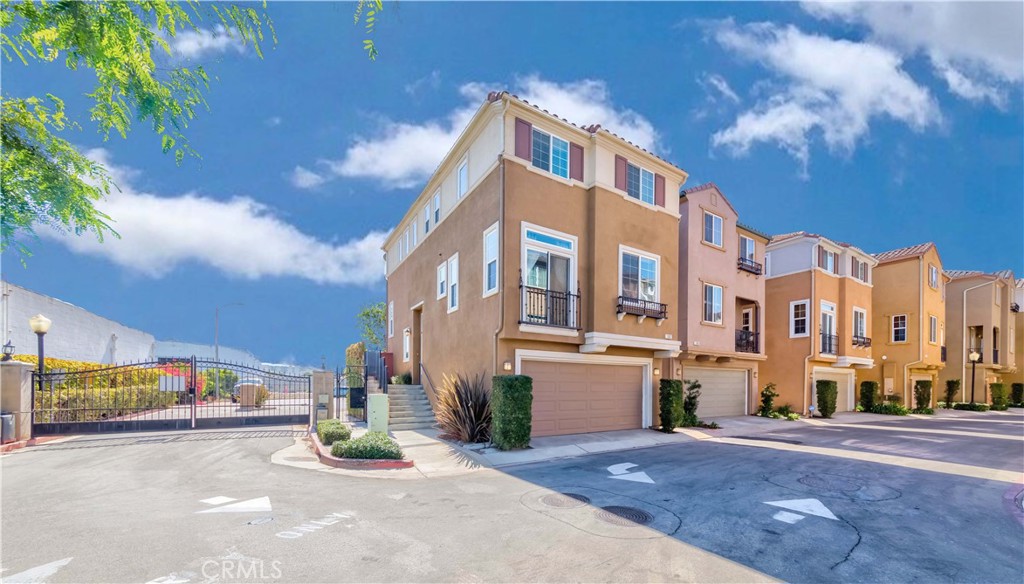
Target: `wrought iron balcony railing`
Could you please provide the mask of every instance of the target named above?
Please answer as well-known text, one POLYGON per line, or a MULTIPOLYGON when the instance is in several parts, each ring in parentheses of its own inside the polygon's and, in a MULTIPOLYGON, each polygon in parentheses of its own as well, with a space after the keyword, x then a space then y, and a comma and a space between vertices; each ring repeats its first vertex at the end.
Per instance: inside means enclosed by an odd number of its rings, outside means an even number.
POLYGON ((737 352, 752 353, 759 353, 759 333, 745 330, 736 330, 735 337, 735 347, 737 352))
POLYGON ((616 311, 620 320, 625 315, 634 315, 643 318, 653 318, 659 320, 664 320, 667 316, 667 305, 663 303, 623 296, 618 296, 616 311))
POLYGON ((1014 302, 1010 304, 1010 310, 1015 313, 1020 312, 1020 307, 1019 303, 1014 302))
POLYGON ((579 294, 575 294, 522 285, 520 287, 522 307, 520 324, 527 324, 558 327, 572 329, 579 329, 579 294))
POLYGON ((823 332, 820 334, 821 338, 821 353, 824 354, 834 355, 838 354, 838 336, 833 334, 823 332))
POLYGON ((742 257, 739 257, 737 263, 738 269, 746 271, 760 276, 763 272, 763 268, 762 264, 751 259, 742 257))
POLYGON ((853 346, 858 347, 867 348, 871 347, 871 338, 869 337, 857 335, 853 335, 852 340, 853 346))

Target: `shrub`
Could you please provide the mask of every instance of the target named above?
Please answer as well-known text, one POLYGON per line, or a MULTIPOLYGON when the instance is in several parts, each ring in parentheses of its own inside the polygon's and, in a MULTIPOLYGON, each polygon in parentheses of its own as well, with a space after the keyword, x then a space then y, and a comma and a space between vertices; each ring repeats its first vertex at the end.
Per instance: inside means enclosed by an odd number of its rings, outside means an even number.
POLYGON ((888 403, 902 403, 902 396, 895 394, 891 394, 884 397, 884 401, 888 403))
POLYGON ((769 383, 760 391, 761 401, 761 405, 758 414, 763 417, 770 417, 770 415, 774 410, 774 398, 778 397, 779 394, 775 391, 776 385, 773 383, 769 383))
POLYGON ((412 376, 411 372, 405 372, 405 373, 398 375, 391 376, 390 380, 391 384, 396 385, 412 385, 412 376))
POLYGON ((501 450, 506 450, 529 447, 532 429, 532 377, 520 375, 493 376, 491 399, 492 423, 492 442, 501 450))
POLYGON ((683 422, 683 394, 682 381, 678 380, 665 379, 661 379, 659 387, 659 414, 661 425, 661 432, 670 433, 683 422))
POLYGON ((255 407, 262 407, 266 402, 269 398, 269 390, 265 386, 261 385, 256 388, 254 399, 254 403, 255 407))
POLYGON ((817 380, 816 385, 818 411, 823 418, 830 418, 836 410, 838 391, 838 386, 836 381, 828 380, 817 380))
POLYGON ((990 387, 992 404, 990 409, 994 411, 1004 411, 1008 409, 1007 396, 1004 384, 1002 383, 992 383, 990 387))
POLYGON ((916 380, 914 386, 914 392, 915 406, 914 413, 931 413, 931 396, 932 382, 929 380, 916 380))
POLYGON ((875 404, 875 400, 878 389, 878 383, 874 381, 863 381, 860 385, 860 393, 859 404, 862 408, 861 411, 866 411, 870 412, 873 408, 875 404))
POLYGON ((977 403, 957 403, 953 405, 953 409, 957 410, 976 411, 980 412, 984 412, 989 410, 989 404, 977 403))
POLYGON ((490 403, 490 395, 485 387, 483 375, 477 375, 472 379, 460 374, 454 377, 446 375, 438 395, 438 410, 437 417, 439 426, 454 438, 465 443, 474 443, 487 442, 491 436, 492 413, 490 403))
POLYGON ((697 381, 684 380, 687 386, 683 398, 682 408, 683 412, 679 426, 684 427, 689 427, 698 426, 701 422, 697 416, 697 409, 699 405, 700 390, 701 384, 697 381))
POLYGON ((336 457, 355 459, 384 459, 399 460, 403 459, 403 453, 398 443, 384 433, 380 432, 369 432, 356 439, 335 442, 331 448, 331 454, 336 457))
POLYGON ((800 414, 798 413, 793 412, 786 415, 786 419, 790 421, 795 421, 800 419, 800 414))
POLYGON ((1024 407, 1024 383, 1016 382, 1011 385, 1011 402, 1016 407, 1024 407))
POLYGON ((911 411, 901 404, 891 401, 887 401, 884 403, 879 403, 874 405, 870 413, 902 416, 908 415, 911 411))
POLYGON ((351 430, 339 420, 333 419, 323 420, 318 422, 316 427, 317 435, 321 443, 325 446, 330 446, 336 442, 342 442, 350 439, 351 435, 351 430))
POLYGON ((945 405, 946 409, 953 408, 956 398, 956 394, 959 393, 961 383, 960 379, 951 379, 946 381, 945 396, 945 405))
POLYGON ((783 417, 787 417, 794 413, 791 404, 785 404, 779 407, 778 407, 776 411, 779 415, 783 417))

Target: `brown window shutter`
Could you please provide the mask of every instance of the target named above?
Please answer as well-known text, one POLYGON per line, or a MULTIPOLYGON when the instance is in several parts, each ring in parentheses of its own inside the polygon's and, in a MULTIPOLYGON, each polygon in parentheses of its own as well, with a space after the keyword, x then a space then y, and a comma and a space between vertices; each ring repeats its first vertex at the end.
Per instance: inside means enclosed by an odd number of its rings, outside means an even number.
POLYGON ((825 251, 824 248, 819 245, 818 248, 818 267, 824 267, 825 265, 824 255, 825 251))
POLYGON ((855 257, 851 257, 851 276, 855 277, 859 277, 859 270, 858 261, 855 257))
POLYGON ((531 153, 532 145, 532 124, 516 117, 515 130, 515 155, 523 159, 528 160, 532 159, 531 153))
POLYGON ((584 152, 583 147, 575 143, 570 143, 570 149, 569 174, 571 179, 583 182, 584 166, 583 156, 584 152))
POLYGON ((623 156, 615 155, 615 188, 625 191, 627 189, 626 180, 626 171, 627 161, 623 156))
POLYGON ((662 175, 656 174, 655 177, 655 204, 658 206, 665 207, 665 179, 662 175))

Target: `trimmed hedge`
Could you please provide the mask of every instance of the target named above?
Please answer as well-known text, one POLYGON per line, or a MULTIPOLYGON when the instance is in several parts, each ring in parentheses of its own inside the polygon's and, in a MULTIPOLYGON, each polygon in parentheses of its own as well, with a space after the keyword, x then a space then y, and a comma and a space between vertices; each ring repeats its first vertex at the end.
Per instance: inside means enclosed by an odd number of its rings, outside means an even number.
POLYGON ((771 417, 771 414, 775 411, 774 406, 774 399, 780 395, 775 391, 776 385, 773 383, 769 383, 760 391, 761 405, 757 415, 764 417, 771 417))
POLYGON ((945 405, 946 409, 951 409, 956 400, 956 394, 960 391, 961 379, 951 379, 946 381, 945 396, 945 405))
POLYGON ((702 387, 698 380, 683 380, 686 385, 686 389, 682 403, 682 417, 680 426, 687 427, 701 426, 702 422, 697 415, 697 411, 699 404, 699 400, 701 393, 700 388, 702 387))
POLYGON ((871 412, 875 404, 875 399, 878 389, 878 383, 875 381, 863 381, 860 386, 860 396, 859 403, 863 411, 867 412, 871 412))
POLYGON ((1024 383, 1014 382, 1011 387, 1011 402, 1014 407, 1024 407, 1024 383))
POLYGON ((823 418, 829 418, 835 413, 837 405, 838 385, 836 381, 819 379, 816 383, 817 401, 818 411, 823 418))
POLYGON ((931 410, 931 396, 932 382, 929 380, 917 380, 914 385, 915 413, 933 413, 931 410))
POLYGON ((335 443, 349 440, 351 436, 351 429, 339 420, 333 419, 323 420, 318 422, 316 428, 317 435, 321 443, 325 446, 330 446, 335 443))
POLYGON ((979 403, 955 403, 952 409, 959 410, 974 411, 983 412, 988 411, 990 407, 989 404, 979 403))
POLYGON ((532 428, 532 378, 524 375, 502 375, 493 377, 492 382, 491 408, 492 424, 491 441, 501 450, 521 449, 529 447, 532 428))
POLYGON ((888 402, 875 404, 871 410, 871 413, 890 415, 905 416, 910 413, 910 409, 897 402, 891 401, 886 401, 888 402))
POLYGON ((1003 383, 993 383, 990 385, 991 395, 991 410, 996 411, 1004 411, 1008 409, 1007 394, 1005 387, 1003 383))
POLYGON ((331 454, 336 457, 354 459, 380 459, 401 460, 405 456, 397 442, 382 432, 369 432, 358 438, 344 441, 336 442, 331 446, 331 454))
POLYGON ((683 392, 681 380, 661 379, 659 387, 659 405, 661 426, 660 431, 667 433, 671 433, 675 428, 681 424, 683 416, 683 392))

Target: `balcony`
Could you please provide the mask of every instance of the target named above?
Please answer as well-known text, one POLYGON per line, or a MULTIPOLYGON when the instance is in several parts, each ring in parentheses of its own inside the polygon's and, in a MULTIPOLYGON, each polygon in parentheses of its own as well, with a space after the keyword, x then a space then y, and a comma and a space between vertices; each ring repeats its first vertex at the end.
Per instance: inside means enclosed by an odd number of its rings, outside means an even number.
POLYGON ((740 257, 737 263, 739 269, 757 275, 763 274, 763 268, 762 264, 748 258, 740 257))
POLYGON ((1020 312, 1020 304, 1014 302, 1010 304, 1010 309, 1011 311, 1016 313, 1020 312))
POLYGON ((657 320, 659 325, 667 318, 667 305, 663 303, 623 296, 618 296, 616 311, 619 321, 626 315, 634 315, 638 317, 638 322, 642 322, 646 318, 653 318, 657 320))
POLYGON ((858 335, 852 335, 852 344, 856 347, 867 348, 871 348, 871 339, 872 338, 858 335))
POLYGON ((838 336, 833 334, 823 332, 820 334, 821 338, 821 348, 820 352, 823 354, 834 355, 838 355, 838 336))
POLYGON ((579 330, 579 294, 555 291, 546 289, 520 285, 522 308, 520 324, 547 326, 579 330))
POLYGON ((745 330, 736 330, 735 335, 735 348, 737 352, 748 353, 759 353, 759 333, 745 330))
POLYGON ((940 349, 940 354, 941 362, 945 363, 947 360, 947 350, 946 346, 941 346, 940 349))

